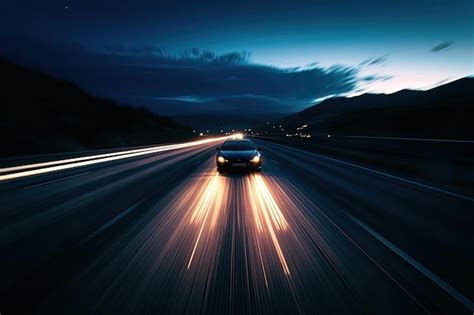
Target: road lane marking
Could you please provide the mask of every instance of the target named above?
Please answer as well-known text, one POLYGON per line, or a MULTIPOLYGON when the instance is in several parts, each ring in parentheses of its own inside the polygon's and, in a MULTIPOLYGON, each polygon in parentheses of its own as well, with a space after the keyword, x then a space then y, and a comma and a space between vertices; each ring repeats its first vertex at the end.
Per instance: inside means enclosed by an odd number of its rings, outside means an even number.
POLYGON ((45 182, 42 183, 29 186, 22 188, 25 190, 33 188, 38 187, 52 183, 68 179, 76 177, 90 173, 92 172, 85 172, 83 173, 74 175, 58 179, 45 182))
POLYGON ((430 314, 429 310, 406 288, 398 281, 380 264, 370 255, 352 238, 337 224, 319 207, 315 205, 315 208, 338 230, 358 249, 381 271, 392 281, 404 292, 419 306, 423 309, 425 313, 430 314))
POLYGON ((120 220, 139 206, 146 200, 146 197, 145 197, 123 211, 118 214, 107 222, 78 242, 75 246, 80 246, 85 244, 95 238, 114 224, 120 220))
POLYGON ((272 159, 272 160, 275 164, 279 165, 280 164, 276 161, 272 159))
POLYGON ((298 151, 306 155, 311 155, 327 160, 367 171, 373 173, 385 176, 394 179, 417 186, 443 193, 451 196, 470 201, 474 203, 474 198, 457 193, 439 188, 426 184, 421 183, 413 180, 401 177, 370 168, 349 162, 344 161, 322 155, 307 151, 306 151, 291 147, 274 143, 271 144, 283 147, 287 149, 287 150, 298 151))
POLYGON ((413 180, 401 177, 380 171, 359 165, 352 163, 339 160, 313 153, 313 154, 322 158, 340 163, 364 170, 370 172, 388 177, 394 179, 407 183, 422 187, 428 189, 429 189, 459 198, 474 202, 474 198, 463 195, 439 188, 426 184, 421 183, 413 180))
POLYGON ((447 283, 428 269, 422 265, 399 248, 379 234, 361 221, 349 214, 347 214, 351 219, 369 233, 386 246, 396 254, 402 258, 416 269, 443 289, 453 297, 465 306, 471 311, 474 312, 474 302, 472 301, 447 283))

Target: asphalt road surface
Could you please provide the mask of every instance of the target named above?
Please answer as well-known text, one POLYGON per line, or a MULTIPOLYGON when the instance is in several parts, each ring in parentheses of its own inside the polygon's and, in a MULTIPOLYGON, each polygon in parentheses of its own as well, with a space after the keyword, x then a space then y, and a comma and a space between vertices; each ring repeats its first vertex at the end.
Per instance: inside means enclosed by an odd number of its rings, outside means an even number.
POLYGON ((249 313, 284 314, 472 314, 474 294, 474 197, 440 189, 390 173, 261 140, 256 141, 263 147, 263 172, 251 174, 227 173, 219 175, 215 167, 215 149, 221 141, 212 142, 127 156, 100 157, 93 160, 73 161, 56 165, 38 165, 31 169, 11 169, 0 173, 0 311, 2 315, 29 313, 52 314, 167 314, 190 313, 245 314, 249 313), (50 167, 44 172, 24 173, 50 167), (23 173, 13 178, 4 176, 23 173))

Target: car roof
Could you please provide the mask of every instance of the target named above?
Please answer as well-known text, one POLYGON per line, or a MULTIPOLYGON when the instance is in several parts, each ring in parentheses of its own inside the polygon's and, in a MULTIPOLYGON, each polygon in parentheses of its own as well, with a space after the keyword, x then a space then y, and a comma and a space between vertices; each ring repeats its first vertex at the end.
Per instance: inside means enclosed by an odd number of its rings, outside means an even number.
POLYGON ((253 143, 254 142, 249 139, 232 139, 230 140, 226 140, 225 143, 230 142, 249 142, 253 143))

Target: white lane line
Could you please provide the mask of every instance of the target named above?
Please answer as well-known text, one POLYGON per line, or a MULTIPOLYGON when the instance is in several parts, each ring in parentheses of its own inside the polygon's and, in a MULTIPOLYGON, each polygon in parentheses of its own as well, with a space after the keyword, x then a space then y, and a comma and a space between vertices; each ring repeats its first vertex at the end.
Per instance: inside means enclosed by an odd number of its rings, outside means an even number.
POLYGON ((275 164, 279 165, 280 164, 276 161, 272 159, 272 160, 275 164))
POLYGON ((197 162, 192 165, 195 166, 196 166, 200 164, 202 160, 201 160, 197 161, 197 162))
POLYGON ((29 176, 42 174, 56 171, 69 169, 117 160, 134 157, 155 153, 178 149, 186 148, 206 144, 213 142, 225 140, 230 137, 220 137, 218 138, 213 138, 204 140, 189 142, 178 144, 154 147, 153 149, 149 150, 130 153, 123 153, 117 156, 109 156, 101 158, 96 158, 83 161, 46 167, 6 174, 7 175, 0 175, 0 182, 3 181, 25 177, 29 176))
POLYGON ((66 177, 54 180, 49 181, 34 185, 25 187, 23 189, 25 190, 33 188, 38 187, 52 183, 68 179, 76 177, 90 173, 92 172, 85 172, 83 173, 82 173, 66 177))
POLYGON ((421 187, 429 189, 446 194, 452 196, 474 202, 474 198, 439 188, 412 180, 394 175, 386 173, 376 170, 362 166, 348 162, 343 161, 327 157, 321 155, 315 154, 315 155, 325 159, 337 162, 343 164, 351 166, 357 168, 380 175, 382 175, 394 179, 421 187))
POLYGON ((414 141, 435 142, 459 143, 463 143, 474 144, 474 140, 465 140, 445 139, 441 139, 421 138, 417 138, 395 137, 389 137, 367 136, 357 136, 335 135, 331 135, 332 137, 349 138, 373 139, 388 140, 395 140, 414 141))
POLYGON ((315 205, 315 208, 338 230, 358 249, 381 271, 392 281, 404 292, 418 305, 423 309, 425 313, 430 314, 429 310, 406 288, 398 281, 380 264, 371 256, 353 239, 338 225, 319 207, 315 205))
POLYGON ((145 197, 123 211, 118 214, 114 217, 87 236, 78 242, 75 246, 79 246, 83 245, 96 237, 109 228, 128 214, 134 210, 139 206, 145 201, 146 197, 145 197))
POLYGON ((298 151, 303 154, 307 155, 311 155, 327 160, 360 169, 380 175, 382 175, 394 179, 407 183, 421 187, 439 192, 455 197, 473 202, 474 202, 474 198, 439 188, 426 184, 421 183, 416 181, 401 177, 366 167, 352 163, 336 159, 325 156, 307 151, 305 151, 290 147, 273 143, 275 145, 280 146, 292 151, 298 151))
POLYGON ((394 252, 396 254, 402 258, 416 269, 427 277, 461 303, 471 311, 474 312, 474 302, 472 301, 447 283, 428 269, 422 265, 399 248, 386 239, 368 226, 356 218, 349 214, 347 214, 352 220, 373 236, 394 252))

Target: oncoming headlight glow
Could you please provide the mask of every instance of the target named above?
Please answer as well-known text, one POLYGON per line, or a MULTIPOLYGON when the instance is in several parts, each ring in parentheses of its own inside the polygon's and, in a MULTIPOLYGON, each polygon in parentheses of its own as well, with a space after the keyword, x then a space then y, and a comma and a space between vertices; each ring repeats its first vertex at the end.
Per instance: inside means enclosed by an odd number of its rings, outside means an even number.
POLYGON ((257 163, 260 162, 260 158, 261 159, 259 155, 254 156, 251 160, 251 162, 257 163))

